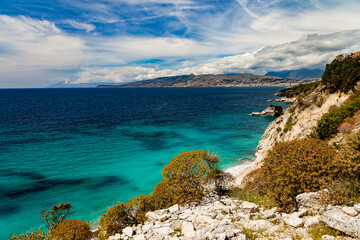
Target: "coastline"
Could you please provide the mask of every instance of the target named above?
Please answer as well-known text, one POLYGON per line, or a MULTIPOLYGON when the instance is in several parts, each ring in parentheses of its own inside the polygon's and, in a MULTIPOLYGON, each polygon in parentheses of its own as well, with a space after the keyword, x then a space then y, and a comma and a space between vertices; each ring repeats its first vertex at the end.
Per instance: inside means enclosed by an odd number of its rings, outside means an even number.
POLYGON ((255 169, 256 158, 255 160, 245 162, 241 164, 231 167, 225 170, 225 172, 232 174, 235 178, 234 182, 235 182, 236 185, 241 185, 243 178, 249 173, 253 170, 255 169))

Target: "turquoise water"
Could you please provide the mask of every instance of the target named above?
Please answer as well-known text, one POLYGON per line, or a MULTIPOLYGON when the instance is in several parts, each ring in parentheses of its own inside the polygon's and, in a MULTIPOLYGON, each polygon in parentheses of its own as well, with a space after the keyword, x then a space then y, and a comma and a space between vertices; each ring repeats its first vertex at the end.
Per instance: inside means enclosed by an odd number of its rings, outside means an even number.
POLYGON ((13 233, 20 233, 30 229, 42 226, 40 210, 62 202, 70 201, 77 213, 71 217, 95 224, 108 207, 140 194, 150 193, 155 185, 161 180, 161 169, 175 156, 183 151, 202 149, 212 150, 222 158, 221 167, 225 168, 240 164, 249 159, 253 159, 257 144, 267 126, 274 118, 249 115, 253 111, 261 111, 269 105, 266 101, 281 88, 267 87, 269 88, 192 88, 170 89, 34 89, 0 90, 0 239, 5 239, 13 233))

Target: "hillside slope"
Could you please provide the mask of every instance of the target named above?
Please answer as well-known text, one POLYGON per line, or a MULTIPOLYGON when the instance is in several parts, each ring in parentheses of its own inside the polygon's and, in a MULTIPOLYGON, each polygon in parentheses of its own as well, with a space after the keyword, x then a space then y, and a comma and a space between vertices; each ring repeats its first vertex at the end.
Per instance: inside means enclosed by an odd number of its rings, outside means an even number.
POLYGON ((168 77, 164 77, 148 80, 141 81, 120 85, 99 85, 98 88, 143 88, 166 87, 238 87, 261 86, 290 86, 305 83, 312 82, 317 79, 286 79, 278 77, 259 75, 246 74, 232 75, 225 75, 221 74, 215 75, 208 74, 210 75, 187 75, 168 77))

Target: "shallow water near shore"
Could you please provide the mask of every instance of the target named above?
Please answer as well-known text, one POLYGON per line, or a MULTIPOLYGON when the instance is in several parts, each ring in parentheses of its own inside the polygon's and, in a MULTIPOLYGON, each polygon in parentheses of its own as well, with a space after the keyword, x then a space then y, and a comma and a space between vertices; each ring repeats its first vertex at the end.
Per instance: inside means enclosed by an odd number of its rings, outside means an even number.
POLYGON ((175 156, 183 151, 202 149, 210 150, 218 154, 222 160, 221 165, 223 169, 234 166, 253 158, 258 142, 267 126, 274 118, 249 115, 254 111, 261 111, 270 105, 266 100, 282 88, 276 87, 259 87, 255 88, 186 88, 142 89, 0 89, 0 239, 6 239, 13 233, 19 233, 42 226, 40 210, 62 202, 70 201, 77 212, 71 217, 93 223, 97 222, 103 212, 118 201, 126 201, 130 198, 142 194, 150 193, 155 185, 161 180, 161 169, 175 156))

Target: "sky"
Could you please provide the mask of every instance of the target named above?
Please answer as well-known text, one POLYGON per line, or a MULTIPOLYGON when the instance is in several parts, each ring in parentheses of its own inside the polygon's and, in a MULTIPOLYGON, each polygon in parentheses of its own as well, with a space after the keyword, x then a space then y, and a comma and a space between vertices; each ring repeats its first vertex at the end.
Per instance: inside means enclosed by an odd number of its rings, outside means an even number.
POLYGON ((360 51, 360 0, 182 0, 7 0, 0 0, 0 88, 46 87, 58 82, 62 82, 73 85, 91 83, 123 83, 165 76, 188 74, 248 73, 263 74, 269 71, 278 71, 305 68, 323 68, 337 55, 360 51))

